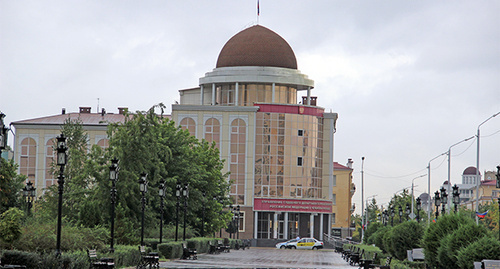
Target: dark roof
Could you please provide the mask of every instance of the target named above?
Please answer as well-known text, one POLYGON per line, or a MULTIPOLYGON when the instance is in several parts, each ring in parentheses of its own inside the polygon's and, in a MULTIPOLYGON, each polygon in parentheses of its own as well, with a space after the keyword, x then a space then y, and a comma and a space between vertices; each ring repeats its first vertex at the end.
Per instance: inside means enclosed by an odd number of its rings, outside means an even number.
POLYGON ((463 175, 476 175, 476 168, 472 166, 471 166, 467 168, 466 168, 463 173, 463 175))
POLYGON ((264 66, 288 68, 293 69, 297 69, 297 63, 295 55, 291 47, 281 36, 265 27, 259 25, 255 25, 240 32, 235 35, 225 44, 220 53, 217 62, 216 67, 252 66, 264 66))

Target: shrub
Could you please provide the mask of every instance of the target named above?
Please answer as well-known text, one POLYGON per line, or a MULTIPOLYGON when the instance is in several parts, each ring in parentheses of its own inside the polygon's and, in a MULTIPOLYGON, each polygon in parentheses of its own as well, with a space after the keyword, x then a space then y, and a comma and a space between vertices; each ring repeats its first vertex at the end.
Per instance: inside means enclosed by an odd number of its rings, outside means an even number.
POLYGON ((456 265, 450 257, 449 254, 449 249, 450 241, 452 237, 452 234, 446 234, 440 241, 440 245, 437 250, 437 260, 439 264, 440 268, 447 269, 452 269, 456 268, 456 265))
POLYGON ((488 234, 488 230, 484 226, 473 223, 467 223, 469 224, 462 225, 456 230, 442 239, 441 245, 438 249, 438 259, 439 265, 443 268, 449 268, 451 269, 456 268, 457 260, 456 256, 458 252, 461 248, 465 247, 477 240, 488 234))
POLYGON ((382 250, 382 251, 387 253, 387 251, 384 247, 383 240, 384 235, 389 231, 391 230, 391 227, 384 226, 380 228, 369 238, 372 238, 374 244, 382 250))
POLYGON ((12 207, 0 215, 0 240, 8 244, 11 244, 20 238, 22 233, 21 228, 21 220, 24 214, 19 208, 12 207))
POLYGON ((473 262, 477 261, 481 261, 484 259, 489 259, 496 260, 500 259, 500 241, 494 238, 488 236, 484 236, 466 247, 460 249, 457 254, 457 265, 461 268, 474 268, 473 262))
POLYGON ((139 262, 141 258, 141 254, 140 254, 138 246, 119 245, 115 247, 115 250, 113 254, 108 254, 105 256, 110 256, 114 258, 115 266, 117 268, 123 267, 126 266, 136 266, 139 262))
POLYGON ((3 264, 18 265, 24 265, 28 268, 40 268, 41 260, 39 254, 15 250, 7 250, 3 252, 1 259, 3 264))
POLYGON ((400 224, 392 229, 390 240, 392 245, 392 253, 397 259, 404 260, 407 256, 407 251, 420 246, 419 243, 424 233, 423 228, 420 224, 414 221, 409 221, 400 224))
POLYGON ((182 243, 180 242, 169 242, 167 243, 159 244, 158 247, 159 254, 168 259, 171 259, 180 258, 182 254, 182 243))
POLYGON ((374 238, 372 238, 372 235, 376 233, 380 228, 384 227, 382 223, 378 222, 373 222, 368 225, 366 231, 365 229, 364 238, 365 243, 370 244, 374 244, 374 238))
POLYGON ((394 228, 389 228, 385 233, 382 238, 383 244, 383 249, 388 253, 392 255, 394 255, 393 252, 392 239, 392 235, 394 228))
POLYGON ((451 233, 456 230, 462 225, 475 222, 467 215, 458 213, 452 213, 441 216, 436 223, 431 223, 425 232, 423 238, 422 242, 422 246, 424 250, 425 258, 425 262, 432 267, 439 267, 439 263, 437 259, 437 254, 438 248, 441 244, 440 240, 449 233, 451 233))

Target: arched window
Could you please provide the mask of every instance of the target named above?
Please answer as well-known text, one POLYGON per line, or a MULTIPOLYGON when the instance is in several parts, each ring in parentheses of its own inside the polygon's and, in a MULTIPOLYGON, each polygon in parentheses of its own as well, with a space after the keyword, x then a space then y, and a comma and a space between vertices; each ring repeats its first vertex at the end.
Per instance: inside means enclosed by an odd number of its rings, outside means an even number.
POLYGON ((231 186, 230 194, 234 199, 235 204, 244 204, 244 194, 245 179, 246 157, 246 124, 244 120, 240 119, 236 119, 232 121, 230 128, 230 154, 229 158, 230 170, 230 179, 233 183, 231 186))
POLYGON ((184 118, 180 121, 180 125, 182 129, 186 130, 187 129, 192 136, 196 136, 196 126, 195 122, 192 118, 188 117, 187 117, 185 118, 184 118))
POLYGON ((27 176, 28 180, 34 182, 36 175, 36 146, 37 148, 36 141, 32 138, 26 138, 21 141, 20 164, 20 173, 27 176))
POLYGON ((220 121, 214 118, 209 118, 205 123, 205 127, 204 125, 205 131, 205 140, 210 143, 215 142, 217 148, 220 149, 220 121))
POLYGON ((109 147, 109 139, 105 138, 101 139, 97 142, 97 145, 101 147, 103 149, 105 149, 109 147))
POLYGON ((54 146, 54 139, 50 139, 46 141, 45 150, 45 187, 49 187, 54 184, 55 184, 56 180, 54 178, 54 174, 52 173, 52 169, 55 155, 54 146))

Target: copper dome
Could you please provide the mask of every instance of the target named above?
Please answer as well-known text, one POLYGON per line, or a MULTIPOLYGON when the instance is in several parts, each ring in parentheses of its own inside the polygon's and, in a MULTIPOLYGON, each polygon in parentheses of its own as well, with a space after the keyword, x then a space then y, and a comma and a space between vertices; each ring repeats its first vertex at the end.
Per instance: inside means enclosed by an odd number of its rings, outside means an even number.
POLYGON ((471 166, 467 168, 466 168, 463 173, 463 175, 476 175, 476 171, 477 172, 475 167, 471 166))
POLYGON ((217 62, 216 67, 252 66, 257 66, 280 67, 284 68, 297 69, 297 62, 293 51, 289 44, 280 36, 267 28, 259 25, 255 25, 240 32, 235 35, 225 44, 220 53, 217 62))

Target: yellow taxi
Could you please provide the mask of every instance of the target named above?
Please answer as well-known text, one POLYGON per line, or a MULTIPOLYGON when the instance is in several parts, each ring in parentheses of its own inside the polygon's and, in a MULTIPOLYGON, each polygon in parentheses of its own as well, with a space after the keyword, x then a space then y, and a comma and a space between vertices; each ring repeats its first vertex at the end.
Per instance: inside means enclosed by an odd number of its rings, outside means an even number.
POLYGON ((293 249, 314 249, 312 250, 318 249, 322 249, 324 246, 323 242, 320 241, 315 239, 316 238, 303 238, 296 242, 288 243, 286 246, 286 248, 293 249))

